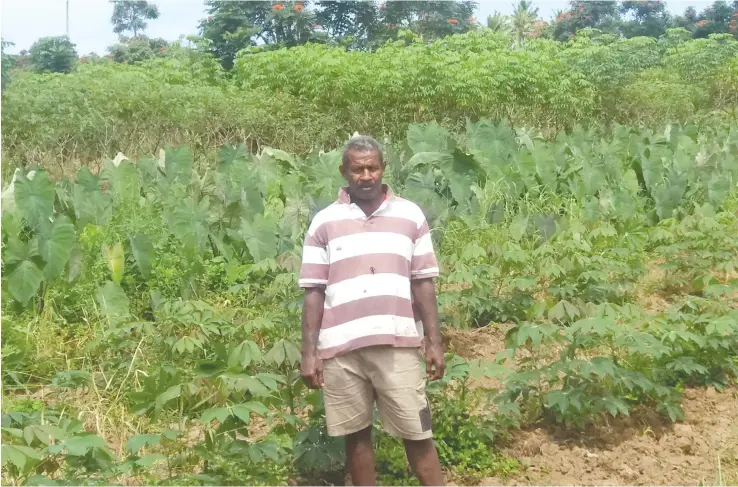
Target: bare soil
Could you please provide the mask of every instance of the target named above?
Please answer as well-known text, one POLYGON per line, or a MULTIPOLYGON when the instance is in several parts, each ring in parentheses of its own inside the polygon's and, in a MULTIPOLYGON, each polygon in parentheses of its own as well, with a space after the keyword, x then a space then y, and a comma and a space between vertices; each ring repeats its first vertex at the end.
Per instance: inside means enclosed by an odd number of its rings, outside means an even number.
MULTIPOLYGON (((635 411, 629 418, 612 420, 606 425, 583 431, 575 431, 559 427, 545 425, 512 432, 510 440, 500 448, 501 453, 521 461, 524 466, 519 474, 510 478, 487 478, 480 481, 481 485, 738 485, 738 387, 734 386, 718 393, 714 388, 698 388, 685 390, 683 405, 686 420, 675 424, 653 413, 635 411)), ((504 336, 509 326, 499 325, 472 331, 455 330, 448 335, 450 350, 469 359, 492 358, 504 348, 504 336)), ((480 384, 485 387, 494 387, 498 384, 480 384)))

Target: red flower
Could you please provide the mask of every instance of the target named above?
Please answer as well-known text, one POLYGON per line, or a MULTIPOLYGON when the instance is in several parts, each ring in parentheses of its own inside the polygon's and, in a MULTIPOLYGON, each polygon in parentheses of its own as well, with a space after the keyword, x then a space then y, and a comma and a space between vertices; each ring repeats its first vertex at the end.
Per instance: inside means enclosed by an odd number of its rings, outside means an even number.
POLYGON ((584 7, 582 6, 579 7, 579 11, 580 13, 584 12, 584 7))
POLYGON ((284 8, 282 4, 277 4, 273 6, 272 9, 276 11, 282 11, 284 8))
POLYGON ((383 9, 387 6, 383 3, 379 5, 380 10, 381 9, 383 9))
POLYGON ((455 25, 456 24, 458 24, 458 20, 454 18, 450 18, 448 22, 455 25))
POLYGON ((476 18, 474 17, 472 17, 468 19, 468 22, 472 23, 476 22, 476 18))
POLYGON ((297 12, 301 12, 306 7, 302 4, 297 4, 294 9, 297 12))

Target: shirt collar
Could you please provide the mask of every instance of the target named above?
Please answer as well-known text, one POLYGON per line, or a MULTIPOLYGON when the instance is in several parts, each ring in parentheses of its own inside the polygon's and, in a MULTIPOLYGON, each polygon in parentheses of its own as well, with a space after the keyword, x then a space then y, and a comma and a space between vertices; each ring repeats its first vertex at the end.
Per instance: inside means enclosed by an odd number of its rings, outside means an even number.
MULTIPOLYGON (((339 189, 338 196, 338 202, 345 204, 351 204, 351 200, 350 196, 348 192, 348 187, 343 187, 339 189)), ((390 201, 395 200, 396 196, 392 189, 386 184, 382 184, 382 188, 385 196, 385 201, 390 201)))

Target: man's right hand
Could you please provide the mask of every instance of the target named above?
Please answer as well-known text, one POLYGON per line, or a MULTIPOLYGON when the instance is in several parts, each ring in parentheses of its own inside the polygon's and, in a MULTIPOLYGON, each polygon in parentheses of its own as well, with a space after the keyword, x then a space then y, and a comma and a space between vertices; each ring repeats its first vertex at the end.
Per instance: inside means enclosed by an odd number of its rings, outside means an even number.
POLYGON ((324 384, 323 371, 323 364, 321 359, 317 357, 317 354, 308 354, 310 355, 303 354, 301 366, 301 375, 306 385, 312 389, 318 389, 322 388, 324 384))

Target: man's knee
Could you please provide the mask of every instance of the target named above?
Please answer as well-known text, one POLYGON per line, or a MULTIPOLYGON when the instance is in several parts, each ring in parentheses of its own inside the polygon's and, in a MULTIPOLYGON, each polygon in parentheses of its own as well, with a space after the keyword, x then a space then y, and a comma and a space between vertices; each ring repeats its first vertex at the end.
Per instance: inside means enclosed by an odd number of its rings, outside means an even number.
POLYGON ((372 438, 372 425, 355 432, 346 435, 345 440, 348 447, 364 444, 371 444, 372 438))

